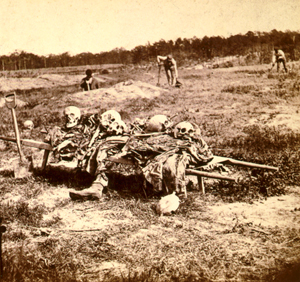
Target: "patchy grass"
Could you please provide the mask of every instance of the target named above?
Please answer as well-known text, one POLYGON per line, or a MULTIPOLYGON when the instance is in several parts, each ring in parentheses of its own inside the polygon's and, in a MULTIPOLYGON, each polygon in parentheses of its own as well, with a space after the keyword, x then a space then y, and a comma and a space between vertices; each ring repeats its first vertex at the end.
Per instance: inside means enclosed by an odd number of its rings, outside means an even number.
POLYGON ((249 84, 251 85, 231 85, 225 86, 222 90, 222 92, 228 92, 238 94, 244 94, 251 93, 253 91, 258 91, 259 89, 257 85, 253 85, 249 84))
MULTIPOLYGON (((272 78, 265 74, 263 67, 202 70, 179 70, 180 80, 184 85, 179 89, 167 88, 165 77, 161 77, 162 87, 170 91, 154 99, 128 99, 123 103, 112 101, 101 103, 101 109, 119 108, 124 121, 129 122, 136 117, 145 117, 161 113, 171 116, 177 114, 173 122, 187 120, 199 124, 203 136, 215 154, 246 161, 279 167, 277 172, 229 166, 230 174, 240 177, 236 183, 223 181, 205 180, 207 194, 201 195, 195 182, 188 185, 188 199, 182 199, 178 210, 170 216, 159 217, 153 209, 159 197, 149 190, 144 191, 140 174, 122 175, 113 174, 109 175, 110 184, 103 199, 93 202, 72 202, 68 197, 69 189, 81 189, 89 186, 93 180, 86 175, 70 174, 49 170, 22 180, 14 179, 9 169, 0 172, 0 215, 7 230, 3 235, 3 281, 159 281, 279 281, 283 274, 293 276, 298 270, 291 271, 300 263, 299 246, 300 230, 296 226, 300 205, 296 203, 299 196, 299 133, 286 127, 270 127, 258 118, 265 114, 269 120, 276 120, 278 114, 297 114, 299 83, 298 68, 294 67, 291 75, 272 73, 272 78), (250 123, 250 119, 258 119, 254 125, 250 123)), ((61 124, 62 111, 66 104, 60 102, 63 96, 78 91, 75 86, 34 90, 18 91, 18 97, 28 102, 28 106, 16 110, 20 130, 25 119, 31 119, 36 124, 31 138, 42 141, 41 129, 61 124)), ((114 83, 130 79, 145 81, 153 85, 157 84, 157 70, 151 69, 147 75, 139 69, 113 73, 114 83)), ((0 135, 13 135, 12 121, 8 108, 0 112, 0 135)), ((16 145, 12 143, 5 143, 0 147, 1 167, 12 157, 18 157, 16 145)), ((113 82, 108 82, 106 87, 111 86, 113 82)))

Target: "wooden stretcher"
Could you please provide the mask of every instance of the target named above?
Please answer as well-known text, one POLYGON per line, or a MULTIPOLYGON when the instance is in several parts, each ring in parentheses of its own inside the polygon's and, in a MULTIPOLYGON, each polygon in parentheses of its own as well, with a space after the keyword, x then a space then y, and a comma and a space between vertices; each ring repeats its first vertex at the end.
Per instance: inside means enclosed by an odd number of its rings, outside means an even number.
MULTIPOLYGON (((278 171, 278 167, 276 167, 237 160, 230 158, 219 156, 215 156, 210 162, 204 165, 221 164, 243 166, 251 168, 257 168, 278 171)), ((205 189, 204 182, 203 178, 211 178, 224 180, 231 181, 236 181, 236 179, 232 177, 227 176, 216 173, 212 173, 203 171, 200 171, 196 169, 186 169, 186 175, 193 175, 197 176, 199 188, 205 195, 205 189)), ((43 159, 41 169, 44 170, 47 164, 49 155, 52 150, 53 152, 53 147, 49 144, 44 142, 27 139, 20 139, 21 144, 25 146, 32 147, 44 150, 43 159)), ((112 156, 107 158, 107 160, 118 163, 129 164, 133 165, 134 162, 124 157, 118 157, 112 156)), ((16 143, 16 138, 1 136, 0 137, 1 140, 8 141, 16 143)))

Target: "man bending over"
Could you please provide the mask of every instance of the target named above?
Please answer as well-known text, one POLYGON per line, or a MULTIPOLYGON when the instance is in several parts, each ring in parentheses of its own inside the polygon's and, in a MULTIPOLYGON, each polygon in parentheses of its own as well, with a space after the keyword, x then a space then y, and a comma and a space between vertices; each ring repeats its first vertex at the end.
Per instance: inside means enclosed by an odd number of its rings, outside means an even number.
POLYGON ((177 68, 177 64, 172 55, 167 55, 169 56, 157 56, 157 60, 159 67, 163 64, 166 72, 166 74, 169 85, 174 86, 175 86, 177 81, 178 75, 177 68))
POLYGON ((286 67, 286 58, 284 52, 277 47, 274 47, 274 50, 272 60, 272 64, 271 71, 274 66, 276 62, 277 64, 277 72, 279 71, 280 67, 280 63, 282 63, 286 73, 288 72, 287 68, 286 67))

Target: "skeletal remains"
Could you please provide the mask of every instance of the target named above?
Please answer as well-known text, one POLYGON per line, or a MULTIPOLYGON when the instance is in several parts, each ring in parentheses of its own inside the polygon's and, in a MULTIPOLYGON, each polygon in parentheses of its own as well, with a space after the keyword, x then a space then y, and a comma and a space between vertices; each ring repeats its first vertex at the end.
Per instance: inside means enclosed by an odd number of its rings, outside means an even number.
MULTIPOLYGON (((173 123, 170 118, 165 115, 159 114, 147 119, 142 119, 136 118, 131 125, 138 128, 138 129, 147 133, 171 131, 172 129, 173 123)), ((122 135, 128 132, 128 127, 124 121, 122 121, 121 116, 116 110, 108 110, 100 115, 100 122, 103 130, 109 135, 122 135)), ((74 106, 69 106, 64 109, 64 114, 66 122, 65 126, 68 130, 79 124, 81 116, 81 112, 79 108, 74 106)), ((174 132, 174 137, 181 139, 187 139, 187 137, 192 137, 195 132, 195 130, 192 124, 186 121, 180 123, 175 127, 174 132)), ((26 126, 29 128, 30 124, 27 120, 26 126)))
POLYGON ((195 137, 195 134, 200 135, 201 133, 201 132, 198 126, 192 124, 192 123, 185 121, 184 121, 177 124, 174 129, 174 137, 178 139, 186 139, 190 140, 190 139, 195 137))
POLYGON ((122 135, 122 134, 127 132, 127 126, 124 121, 120 120, 116 120, 109 124, 109 125, 107 129, 107 133, 110 135, 122 135))
POLYGON ((71 128, 77 125, 81 117, 81 113, 79 108, 74 106, 69 106, 65 108, 64 113, 65 118, 66 122, 66 128, 71 128))
POLYGON ((170 128, 173 124, 169 118, 165 115, 156 115, 149 119, 150 120, 146 123, 145 130, 147 132, 161 132, 165 131, 170 128))
POLYGON ((172 194, 162 197, 159 201, 156 206, 156 212, 160 215, 169 214, 176 211, 178 208, 180 204, 180 199, 176 196, 175 191, 172 194))
MULTIPOLYGON (((90 144, 86 147, 78 147, 79 150, 87 150, 88 155, 81 151, 82 160, 85 156, 89 156, 98 150, 88 151, 95 146, 101 145, 103 140, 105 144, 111 140, 113 146, 99 147, 99 152, 97 156, 98 165, 95 183, 99 183, 103 186, 100 175, 105 174, 105 170, 100 170, 105 167, 103 161, 123 162, 133 164, 130 160, 126 160, 123 158, 127 153, 131 153, 130 149, 124 150, 126 144, 128 140, 142 137, 143 140, 148 137, 165 137, 186 140, 190 141, 182 143, 181 150, 186 146, 187 150, 183 152, 183 155, 173 152, 173 149, 165 151, 156 157, 163 161, 162 165, 169 164, 172 157, 178 161, 188 153, 192 158, 195 154, 199 156, 209 164, 211 159, 215 163, 240 165, 250 167, 274 170, 278 170, 278 168, 265 165, 256 164, 245 162, 223 157, 213 156, 204 140, 202 142, 198 142, 201 138, 201 133, 197 124, 191 122, 185 121, 180 122, 174 126, 170 118, 165 115, 156 115, 148 119, 135 119, 130 125, 130 131, 118 112, 114 110, 109 110, 100 115, 100 117, 96 114, 89 117, 93 121, 91 126, 84 124, 79 107, 69 106, 64 109, 65 125, 65 132, 73 132, 67 135, 73 136, 73 140, 64 140, 59 146, 55 147, 49 144, 32 140, 21 140, 23 145, 45 149, 45 152, 42 167, 44 169, 47 162, 49 151, 55 151, 64 142, 75 145, 81 143, 76 141, 80 141, 83 137, 80 130, 85 126, 89 126, 92 138, 85 144, 90 144), (120 145, 119 150, 122 146, 121 159, 116 152, 112 159, 108 155, 108 149, 120 145), (209 156, 205 155, 205 151, 210 152, 209 156), (204 150, 198 151, 197 146, 204 150), (155 133, 161 133, 159 136, 155 133)), ((185 166, 182 160, 183 168, 183 173, 197 175, 199 184, 202 188, 203 193, 205 192, 203 184, 203 177, 214 178, 228 180, 234 180, 233 178, 200 171, 185 166)), ((179 202, 173 192, 169 197, 162 199, 157 207, 157 211, 161 214, 175 210, 179 207, 179 202)), ((32 130, 34 126, 32 121, 28 120, 23 123, 25 129, 32 130)), ((153 172, 159 173, 160 167, 155 165, 156 160, 154 160, 153 172)), ((0 136, 0 139, 15 142, 17 139, 0 136)), ((175 162, 171 162, 170 168, 178 169, 175 162)), ((135 152, 135 158, 139 156, 136 149, 132 147, 135 152)), ((158 143, 162 140, 171 140, 169 139, 158 139, 158 143)), ((138 159, 142 164, 144 159, 138 159)), ((174 184, 178 182, 176 177, 174 184)), ((147 160, 146 166, 148 166, 149 162, 147 160)), ((146 168, 142 166, 143 171, 146 168)), ((152 163, 150 162, 150 170, 152 163)))
POLYGON ((24 129, 27 130, 32 130, 34 127, 34 123, 30 120, 26 120, 23 124, 24 129))
POLYGON ((119 113, 117 111, 113 110, 109 110, 100 115, 100 119, 101 125, 106 129, 108 129, 111 124, 116 121, 121 121, 121 117, 119 113))

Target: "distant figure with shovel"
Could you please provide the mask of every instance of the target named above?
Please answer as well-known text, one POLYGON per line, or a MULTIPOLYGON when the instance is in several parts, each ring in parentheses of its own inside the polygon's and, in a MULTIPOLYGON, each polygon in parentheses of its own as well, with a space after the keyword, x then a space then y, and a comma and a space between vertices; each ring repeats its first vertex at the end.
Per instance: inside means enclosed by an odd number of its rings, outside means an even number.
POLYGON ((166 56, 157 56, 157 62, 159 67, 158 82, 157 84, 159 87, 160 71, 162 65, 164 66, 168 82, 169 85, 172 86, 176 86, 178 87, 182 84, 177 81, 178 76, 177 65, 177 64, 172 55, 170 54, 166 56))
POLYGON ((99 89, 100 87, 100 81, 93 77, 92 70, 88 69, 86 71, 86 77, 83 78, 80 83, 81 89, 82 87, 84 91, 94 90, 95 89, 99 89))
POLYGON ((272 66, 270 70, 271 71, 275 65, 276 62, 277 64, 277 72, 279 71, 280 67, 280 63, 282 63, 286 73, 288 72, 287 68, 286 67, 286 58, 284 52, 277 47, 274 47, 274 50, 272 60, 272 66))

